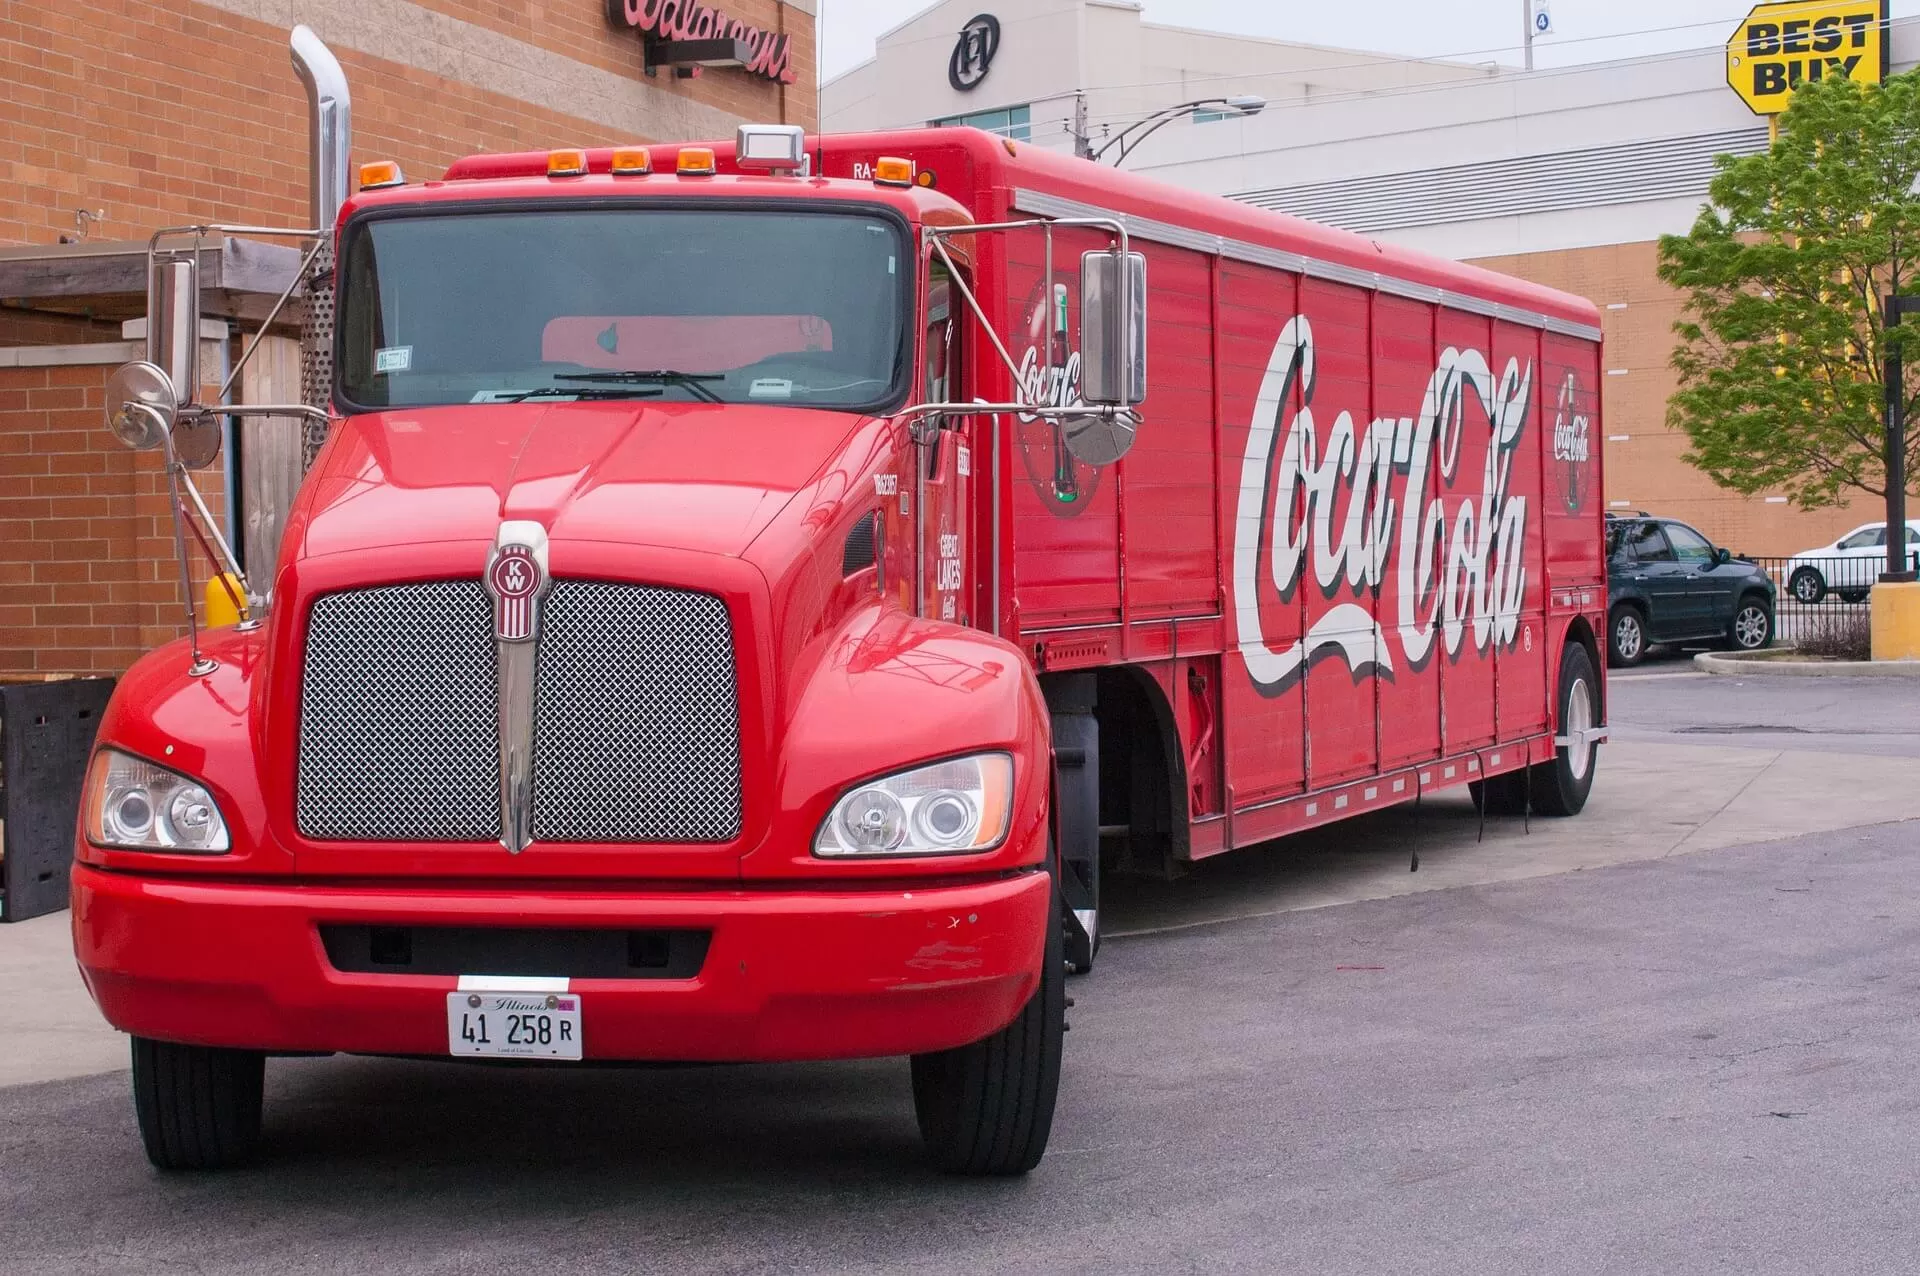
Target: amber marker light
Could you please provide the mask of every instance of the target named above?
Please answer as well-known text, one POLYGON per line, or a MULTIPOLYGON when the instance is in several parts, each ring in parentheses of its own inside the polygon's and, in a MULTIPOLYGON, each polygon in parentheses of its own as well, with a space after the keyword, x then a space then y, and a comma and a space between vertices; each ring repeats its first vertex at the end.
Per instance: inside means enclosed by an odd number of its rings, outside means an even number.
POLYGON ((678 153, 676 168, 678 174, 684 176, 713 176, 716 171, 715 155, 711 148, 703 147, 683 147, 678 153))
POLYGON ((615 176, 642 176, 651 174, 651 165, 650 152, 645 148, 622 148, 613 151, 610 164, 610 173, 615 176))
POLYGON ((884 156, 877 158, 874 167, 874 181, 876 185, 899 186, 911 186, 914 181, 914 167, 912 161, 898 157, 884 156))
POLYGON ((399 165, 393 161, 376 161, 361 165, 359 169, 359 188, 364 191, 400 186, 405 184, 405 178, 399 165))
POLYGON ((921 187, 931 189, 937 185, 936 177, 932 170, 922 170, 915 176, 915 183, 921 187))
POLYGON ((576 177, 587 175, 587 159, 585 151, 577 148, 554 149, 548 153, 547 175, 551 178, 576 177))

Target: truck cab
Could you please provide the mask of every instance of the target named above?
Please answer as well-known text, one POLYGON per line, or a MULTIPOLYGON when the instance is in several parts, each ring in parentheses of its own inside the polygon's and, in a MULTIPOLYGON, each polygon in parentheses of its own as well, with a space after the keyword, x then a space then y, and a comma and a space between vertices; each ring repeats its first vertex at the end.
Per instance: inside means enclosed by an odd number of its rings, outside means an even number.
MULTIPOLYGON (((1032 669, 1010 641, 974 626, 963 543, 973 501, 970 458, 941 413, 956 397, 965 246, 931 243, 971 221, 959 203, 909 181, 812 177, 797 130, 771 130, 786 163, 718 174, 712 148, 666 147, 475 158, 417 186, 376 165, 338 214, 328 430, 289 519, 270 585, 245 622, 155 650, 129 671, 104 720, 87 788, 74 877, 76 950, 89 987, 109 1020, 132 1035, 135 1097, 149 1156, 162 1167, 213 1167, 245 1159, 259 1135, 263 1060, 271 1054, 333 1052, 518 1059, 728 1061, 911 1055, 917 1116, 934 1161, 954 1172, 1018 1174, 1039 1161, 1050 1126, 1063 1026, 1063 915, 1050 830, 1048 713, 1032 669)), ((161 409, 127 402, 124 438, 161 409)), ((741 130, 736 169, 763 139, 741 130)))

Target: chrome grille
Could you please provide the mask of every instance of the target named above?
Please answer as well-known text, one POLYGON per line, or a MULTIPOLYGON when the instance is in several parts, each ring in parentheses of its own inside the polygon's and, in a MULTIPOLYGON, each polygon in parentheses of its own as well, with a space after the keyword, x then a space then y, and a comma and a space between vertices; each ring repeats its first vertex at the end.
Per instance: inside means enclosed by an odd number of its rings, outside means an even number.
POLYGON ((724 842, 738 835, 741 805, 736 687, 730 623, 723 601, 712 595, 648 587, 562 580, 555 584, 545 606, 537 667, 532 830, 536 841, 724 842))
POLYGON ((310 610, 304 661, 296 818, 303 836, 326 840, 484 841, 500 837, 496 670, 491 602, 477 579, 373 588, 325 595, 310 610))
MULTIPOLYGON (((741 817, 738 704, 730 620, 723 601, 713 595, 647 586, 556 580, 544 603, 536 677, 533 837, 538 842, 725 842, 738 835, 741 817)), ((477 580, 377 588, 327 596, 314 603, 308 630, 298 784, 298 822, 303 835, 325 840, 484 841, 499 838, 497 683, 491 602, 477 580)))

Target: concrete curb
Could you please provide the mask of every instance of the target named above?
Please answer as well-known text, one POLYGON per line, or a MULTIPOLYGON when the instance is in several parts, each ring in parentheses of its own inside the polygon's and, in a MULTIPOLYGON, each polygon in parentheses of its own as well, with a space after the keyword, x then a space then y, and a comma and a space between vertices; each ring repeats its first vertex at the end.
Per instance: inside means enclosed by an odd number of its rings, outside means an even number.
POLYGON ((1696 668, 1708 674, 1727 676, 1806 677, 1920 678, 1920 660, 1888 661, 1820 661, 1783 658, 1776 652, 1700 652, 1693 657, 1696 668))

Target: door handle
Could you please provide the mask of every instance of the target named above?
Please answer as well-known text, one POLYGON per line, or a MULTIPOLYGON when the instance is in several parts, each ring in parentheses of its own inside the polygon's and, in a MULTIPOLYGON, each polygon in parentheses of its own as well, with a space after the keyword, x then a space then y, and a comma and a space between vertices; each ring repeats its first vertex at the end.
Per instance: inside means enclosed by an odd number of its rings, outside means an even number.
POLYGON ((1644 574, 1637 574, 1632 579, 1637 582, 1641 581, 1645 581, 1650 578, 1644 574))

